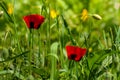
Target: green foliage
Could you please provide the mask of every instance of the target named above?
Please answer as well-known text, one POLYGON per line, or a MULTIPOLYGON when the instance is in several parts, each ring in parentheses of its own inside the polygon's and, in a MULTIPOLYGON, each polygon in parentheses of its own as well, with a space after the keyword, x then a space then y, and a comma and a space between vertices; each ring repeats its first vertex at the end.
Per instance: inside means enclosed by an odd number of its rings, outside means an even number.
POLYGON ((120 1, 118 0, 112 1, 114 0, 56 0, 4 0, 0 0, 0 80, 119 80, 120 78, 120 21, 120 1), (38 30, 28 30, 23 20, 22 17, 29 14, 40 14, 45 17, 45 21, 38 30), (79 62, 75 62, 71 60, 68 60, 67 55, 65 48, 66 45, 72 45, 79 46, 87 48, 87 53, 79 62), (88 17, 84 22, 81 18, 83 9, 87 9, 88 13, 88 17), (58 12, 57 18, 52 19, 50 13, 52 9, 58 12), (93 18, 93 14, 97 14, 103 18, 101 20, 97 20, 93 18))

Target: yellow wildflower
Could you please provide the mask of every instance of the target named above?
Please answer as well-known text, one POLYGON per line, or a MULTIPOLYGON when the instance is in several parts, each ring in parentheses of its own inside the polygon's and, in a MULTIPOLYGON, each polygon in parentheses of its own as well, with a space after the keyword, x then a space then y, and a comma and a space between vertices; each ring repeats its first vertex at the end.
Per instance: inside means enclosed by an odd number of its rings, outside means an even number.
POLYGON ((51 18, 53 18, 53 19, 57 17, 58 13, 54 10, 51 10, 50 13, 51 18))
POLYGON ((83 21, 87 20, 88 16, 88 12, 87 9, 83 9, 81 16, 81 20, 83 20, 83 21))
POLYGON ((8 14, 12 14, 13 12, 13 5, 9 3, 8 6, 8 11, 7 9, 8 14))

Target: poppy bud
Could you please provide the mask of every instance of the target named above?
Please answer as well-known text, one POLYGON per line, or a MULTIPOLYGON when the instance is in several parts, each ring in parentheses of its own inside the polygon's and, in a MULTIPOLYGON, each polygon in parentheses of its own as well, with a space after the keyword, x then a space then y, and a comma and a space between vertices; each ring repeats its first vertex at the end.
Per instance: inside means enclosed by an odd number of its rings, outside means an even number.
POLYGON ((93 14, 92 17, 97 20, 101 20, 103 18, 101 16, 97 14, 93 14))

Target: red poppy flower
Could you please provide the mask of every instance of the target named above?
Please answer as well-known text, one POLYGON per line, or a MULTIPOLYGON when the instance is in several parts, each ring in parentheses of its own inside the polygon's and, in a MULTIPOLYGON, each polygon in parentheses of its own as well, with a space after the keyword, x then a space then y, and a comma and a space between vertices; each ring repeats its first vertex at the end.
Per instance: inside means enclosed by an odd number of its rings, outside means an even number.
POLYGON ((78 61, 80 61, 83 56, 85 55, 87 50, 85 48, 81 48, 77 46, 66 46, 66 48, 68 59, 78 61))
POLYGON ((38 29, 40 26, 44 21, 44 17, 38 14, 33 14, 25 16, 24 15, 23 19, 25 22, 28 28, 38 29))

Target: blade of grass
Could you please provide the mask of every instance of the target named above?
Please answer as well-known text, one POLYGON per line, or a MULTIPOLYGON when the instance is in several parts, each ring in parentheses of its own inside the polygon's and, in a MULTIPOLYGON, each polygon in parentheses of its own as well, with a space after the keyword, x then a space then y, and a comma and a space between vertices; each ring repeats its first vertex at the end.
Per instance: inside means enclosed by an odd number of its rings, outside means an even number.
POLYGON ((29 51, 24 51, 26 52, 23 52, 20 54, 14 57, 7 59, 3 61, 0 61, 0 63, 7 62, 20 57, 23 55, 27 54, 29 51))
POLYGON ((58 59, 57 55, 58 49, 58 44, 59 46, 58 42, 56 42, 52 44, 51 47, 51 55, 55 57, 51 57, 51 73, 50 80, 56 80, 57 78, 57 73, 55 72, 57 72, 56 68, 57 64, 57 57, 58 59))
POLYGON ((68 32, 70 39, 73 45, 76 45, 77 44, 72 36, 71 32, 66 21, 63 16, 62 14, 61 17, 63 21, 63 23, 65 27, 68 32))
POLYGON ((10 15, 9 15, 5 6, 6 3, 4 1, 0 1, 0 5, 4 11, 7 15, 10 22, 14 23, 14 22, 10 15))

